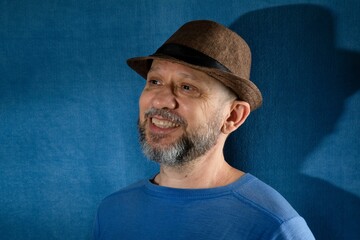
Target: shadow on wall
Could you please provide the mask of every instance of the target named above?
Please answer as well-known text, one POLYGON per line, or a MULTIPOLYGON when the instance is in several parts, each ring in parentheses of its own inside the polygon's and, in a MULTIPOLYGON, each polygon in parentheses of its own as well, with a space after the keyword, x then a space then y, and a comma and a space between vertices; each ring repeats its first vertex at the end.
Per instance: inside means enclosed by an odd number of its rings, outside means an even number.
MULTIPOLYGON (((252 73, 251 77, 263 92, 264 98, 263 107, 254 112, 246 124, 229 138, 225 150, 226 159, 233 165, 258 176, 281 192, 306 220, 317 239, 360 239, 360 201, 359 197, 320 179, 307 176, 299 172, 308 155, 312 153, 323 139, 333 131, 343 112, 346 99, 357 92, 360 87, 360 54, 336 49, 333 17, 328 10, 314 5, 290 5, 251 12, 242 16, 229 27, 241 35, 250 45, 253 55, 252 73)), ((351 147, 355 148, 358 143, 354 143, 351 147)))

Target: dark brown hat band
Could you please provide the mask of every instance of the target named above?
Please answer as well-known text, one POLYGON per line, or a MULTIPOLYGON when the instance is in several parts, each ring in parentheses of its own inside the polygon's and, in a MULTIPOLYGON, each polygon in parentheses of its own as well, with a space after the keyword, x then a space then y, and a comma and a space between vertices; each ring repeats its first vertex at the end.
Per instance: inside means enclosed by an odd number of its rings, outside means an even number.
POLYGON ((214 59, 194 49, 182 45, 171 43, 169 43, 162 46, 152 55, 150 56, 155 56, 166 55, 182 61, 193 65, 204 67, 217 69, 226 72, 231 73, 231 71, 223 65, 214 59))

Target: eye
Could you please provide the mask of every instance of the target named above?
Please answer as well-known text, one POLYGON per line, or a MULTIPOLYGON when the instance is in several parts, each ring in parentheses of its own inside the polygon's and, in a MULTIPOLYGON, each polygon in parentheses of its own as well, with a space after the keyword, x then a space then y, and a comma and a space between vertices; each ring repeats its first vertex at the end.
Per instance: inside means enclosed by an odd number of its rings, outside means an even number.
POLYGON ((146 84, 148 88, 149 87, 156 87, 160 85, 161 85, 161 81, 156 79, 148 79, 146 84))
POLYGON ((193 90, 192 86, 188 85, 183 85, 181 86, 183 90, 188 91, 189 91, 193 90))
POLYGON ((200 95, 198 88, 197 88, 194 86, 187 84, 182 84, 180 87, 181 91, 185 94, 188 95, 193 96, 195 97, 200 95))
POLYGON ((148 83, 151 85, 159 85, 160 83, 160 81, 155 79, 152 79, 148 80, 148 83))

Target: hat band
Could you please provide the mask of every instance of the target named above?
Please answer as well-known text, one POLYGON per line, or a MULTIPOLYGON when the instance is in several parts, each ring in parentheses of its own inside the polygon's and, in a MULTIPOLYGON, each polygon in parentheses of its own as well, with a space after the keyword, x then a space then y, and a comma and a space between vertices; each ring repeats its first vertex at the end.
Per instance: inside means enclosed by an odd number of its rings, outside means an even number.
POLYGON ((181 45, 172 43, 168 43, 161 46, 152 56, 162 55, 166 55, 177 59, 193 65, 210 68, 214 68, 222 71, 231 73, 231 71, 223 65, 216 60, 192 48, 190 48, 186 46, 181 45))

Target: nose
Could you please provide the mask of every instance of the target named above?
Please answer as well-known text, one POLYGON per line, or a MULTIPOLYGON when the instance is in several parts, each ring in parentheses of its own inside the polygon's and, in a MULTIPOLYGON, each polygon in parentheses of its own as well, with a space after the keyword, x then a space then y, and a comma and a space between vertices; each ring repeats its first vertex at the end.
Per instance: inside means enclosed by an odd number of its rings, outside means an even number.
POLYGON ((176 96, 170 86, 169 88, 165 88, 155 94, 152 99, 152 106, 158 109, 175 109, 178 107, 178 103, 176 97, 176 96))

